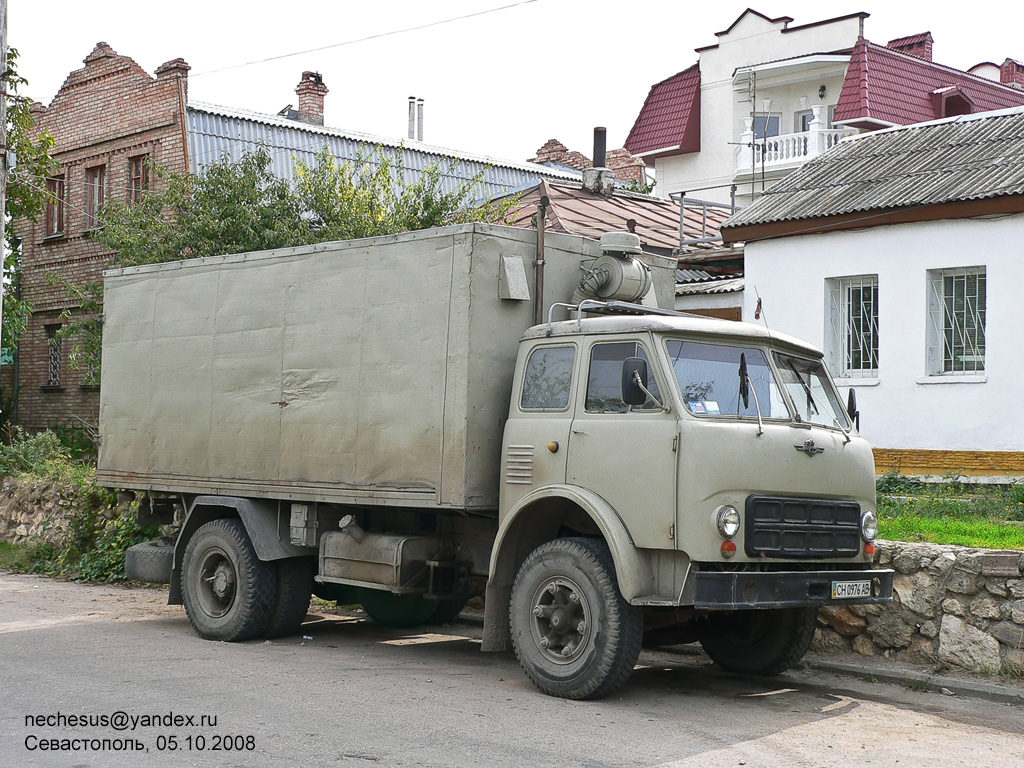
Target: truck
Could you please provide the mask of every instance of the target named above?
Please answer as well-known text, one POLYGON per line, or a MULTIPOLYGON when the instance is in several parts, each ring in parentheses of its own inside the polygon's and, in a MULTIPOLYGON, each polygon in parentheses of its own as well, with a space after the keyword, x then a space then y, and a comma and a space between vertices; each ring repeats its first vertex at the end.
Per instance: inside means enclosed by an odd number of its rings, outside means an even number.
POLYGON ((382 237, 117 269, 105 271, 98 484, 137 495, 144 523, 178 524, 172 546, 149 543, 129 549, 128 576, 169 583, 169 604, 183 604, 190 624, 203 639, 230 641, 280 637, 299 631, 313 596, 361 606, 378 623, 396 628, 450 621, 473 595, 484 596, 483 651, 514 650, 527 677, 546 694, 573 699, 603 697, 625 683, 643 647, 697 642, 721 668, 769 676, 791 667, 809 649, 819 607, 891 601, 894 572, 871 566, 877 526, 872 449, 858 433, 855 399, 844 405, 816 347, 761 325, 690 316, 673 311, 675 260, 644 253, 635 233, 607 233, 599 240, 492 225, 468 224, 382 237))

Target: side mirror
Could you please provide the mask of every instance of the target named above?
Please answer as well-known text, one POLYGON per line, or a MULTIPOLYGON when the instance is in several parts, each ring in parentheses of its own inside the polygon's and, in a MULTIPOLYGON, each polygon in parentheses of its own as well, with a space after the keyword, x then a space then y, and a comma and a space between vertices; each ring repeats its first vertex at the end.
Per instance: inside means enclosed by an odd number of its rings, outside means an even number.
POLYGON ((741 353, 740 357, 739 372, 740 383, 739 384, 739 393, 743 408, 745 409, 749 407, 749 381, 745 353, 741 353))
POLYGON ((857 407, 857 401, 855 389, 851 387, 848 394, 847 412, 851 420, 855 423, 858 432, 860 428, 859 411, 857 407))
POLYGON ((647 401, 647 395, 643 389, 648 383, 648 372, 646 360, 638 357, 624 359, 622 371, 621 397, 623 402, 628 405, 641 405, 647 401))

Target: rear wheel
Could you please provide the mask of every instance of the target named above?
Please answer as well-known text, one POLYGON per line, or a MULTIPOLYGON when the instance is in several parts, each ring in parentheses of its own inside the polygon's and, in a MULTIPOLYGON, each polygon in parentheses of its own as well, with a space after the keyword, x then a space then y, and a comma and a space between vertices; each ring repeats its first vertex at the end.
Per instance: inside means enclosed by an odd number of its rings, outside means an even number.
POLYGON ((700 642, 708 656, 719 666, 726 670, 739 673, 769 676, 778 674, 794 666, 809 649, 814 637, 817 610, 813 608, 789 608, 781 609, 740 611, 714 618, 701 633, 700 642))
POLYGON ((277 581, 274 563, 259 561, 242 521, 235 519, 218 519, 205 524, 196 531, 187 545, 182 566, 182 594, 186 613, 193 628, 202 637, 210 640, 239 641, 254 638, 267 630, 274 612, 277 599, 277 581))
POLYGON ((269 638, 285 637, 296 632, 306 618, 312 593, 314 573, 313 562, 310 557, 297 557, 278 560, 271 564, 277 567, 277 599, 268 627, 262 636, 269 638))
POLYGON ((621 686, 632 672, 639 654, 643 632, 642 610, 624 600, 618 587, 611 555, 605 542, 574 538, 551 541, 535 549, 522 565, 514 583, 510 605, 510 623, 513 646, 524 671, 539 689, 548 694, 570 699, 588 699, 607 695, 621 686))

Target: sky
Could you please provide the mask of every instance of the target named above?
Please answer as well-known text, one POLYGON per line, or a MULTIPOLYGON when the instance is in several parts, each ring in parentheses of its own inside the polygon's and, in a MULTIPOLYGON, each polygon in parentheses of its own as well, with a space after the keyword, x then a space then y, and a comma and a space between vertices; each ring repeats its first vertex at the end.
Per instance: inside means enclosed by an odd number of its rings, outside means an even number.
POLYGON ((305 0, 296 4, 265 1, 181 0, 169 4, 142 0, 8 0, 8 42, 20 52, 20 71, 30 82, 23 94, 48 104, 70 71, 77 69, 99 40, 137 61, 150 74, 163 62, 180 57, 190 63, 189 99, 273 114, 298 100, 294 90, 304 70, 320 71, 326 86, 325 124, 400 139, 406 135, 409 95, 424 99, 424 142, 503 159, 526 160, 551 137, 590 156, 594 126, 607 126, 609 148, 622 146, 651 86, 696 62, 695 48, 712 44, 749 5, 769 17, 790 16, 794 26, 861 11, 872 14, 865 22, 866 38, 878 43, 928 30, 934 35, 934 60, 963 70, 981 61, 1024 60, 1024 6, 1007 1, 859 2, 758 1, 612 0, 305 0))

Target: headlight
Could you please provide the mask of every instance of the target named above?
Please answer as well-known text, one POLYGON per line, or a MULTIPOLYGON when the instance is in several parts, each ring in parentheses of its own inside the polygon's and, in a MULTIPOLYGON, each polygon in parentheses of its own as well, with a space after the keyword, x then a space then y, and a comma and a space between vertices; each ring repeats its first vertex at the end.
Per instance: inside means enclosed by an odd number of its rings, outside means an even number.
POLYGON ((867 542, 872 542, 878 537, 878 521, 876 513, 868 509, 868 511, 863 512, 860 523, 861 537, 867 542))
POLYGON ((723 505, 716 509, 714 515, 715 524, 719 532, 724 538, 729 539, 733 538, 738 533, 740 526, 740 516, 737 510, 733 506, 727 505, 723 505))

